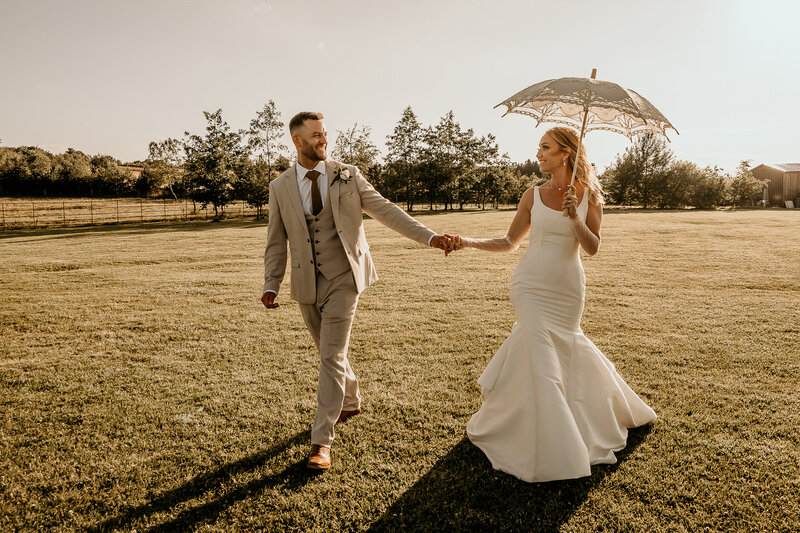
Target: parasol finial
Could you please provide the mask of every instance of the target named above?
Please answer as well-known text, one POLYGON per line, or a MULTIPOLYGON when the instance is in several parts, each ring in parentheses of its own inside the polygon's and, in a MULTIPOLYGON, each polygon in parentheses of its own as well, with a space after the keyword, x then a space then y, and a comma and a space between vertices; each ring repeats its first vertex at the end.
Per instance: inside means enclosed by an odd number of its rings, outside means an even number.
POLYGON ((597 69, 593 67, 591 75, 591 79, 596 79, 597 69))

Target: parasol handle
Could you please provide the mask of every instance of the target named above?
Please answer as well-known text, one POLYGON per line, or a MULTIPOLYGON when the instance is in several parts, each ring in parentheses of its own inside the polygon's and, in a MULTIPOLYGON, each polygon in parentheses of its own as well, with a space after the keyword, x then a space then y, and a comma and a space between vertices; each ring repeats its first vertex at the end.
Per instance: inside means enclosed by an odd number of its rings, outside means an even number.
MULTIPOLYGON (((576 154, 575 163, 573 166, 573 170, 572 175, 570 182, 571 187, 574 183, 575 179, 580 155, 582 146, 582 141, 585 133, 585 129, 588 116, 588 105, 584 107, 584 115, 576 154)), ((563 215, 568 217, 568 209, 563 209, 563 215)))
MULTIPOLYGON (((588 101, 584 106, 584 110, 582 123, 576 155, 575 161, 575 165, 573 165, 573 170, 570 182, 570 186, 573 186, 576 175, 580 155, 582 146, 582 142, 585 132, 586 125, 588 117, 588 101)), ((596 79, 597 68, 592 68, 591 79, 596 79)), ((568 217, 568 209, 564 209, 563 214, 568 217)))

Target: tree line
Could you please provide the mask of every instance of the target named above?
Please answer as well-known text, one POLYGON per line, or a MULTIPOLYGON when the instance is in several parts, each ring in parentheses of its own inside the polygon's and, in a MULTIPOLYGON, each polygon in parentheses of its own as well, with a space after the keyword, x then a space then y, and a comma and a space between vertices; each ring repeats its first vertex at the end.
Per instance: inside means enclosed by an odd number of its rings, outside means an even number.
MULTIPOLYGON (((259 217, 268 201, 268 183, 291 165, 291 151, 281 142, 287 130, 272 99, 252 119, 248 128, 233 130, 223 118, 221 109, 204 113, 206 126, 204 134, 185 133, 183 139, 170 138, 150 143, 148 159, 126 165, 108 155, 89 156, 72 148, 57 156, 37 147, 0 148, 0 196, 154 196, 188 198, 220 215, 232 200, 244 200, 258 209, 259 217)), ((371 128, 358 124, 339 132, 330 154, 333 159, 357 166, 382 194, 410 210, 421 205, 462 210, 467 204, 492 205, 515 204, 528 187, 546 181, 536 161, 514 162, 500 151, 494 135, 477 136, 471 128, 462 128, 451 110, 434 125, 423 126, 410 106, 403 111, 391 134, 387 136, 385 158, 371 138, 371 128)), ((731 177, 716 167, 701 168, 691 162, 677 160, 664 139, 648 133, 639 137, 599 176, 607 194, 607 203, 658 208, 698 207, 705 208, 723 205, 753 205, 760 197, 764 183, 754 178, 745 160, 731 177)))
POLYGON ((653 134, 645 134, 635 138, 633 142, 599 178, 605 189, 609 204, 641 206, 645 208, 679 208, 686 207, 709 208, 728 205, 736 206, 755 205, 762 196, 762 191, 767 182, 756 178, 750 170, 751 163, 748 159, 741 161, 734 176, 727 174, 715 166, 700 167, 693 162, 677 160, 664 139, 653 134))
POLYGON ((118 196, 135 196, 141 185, 132 177, 132 172, 118 160, 108 155, 100 155, 90 156, 82 152, 71 148, 61 154, 55 155, 37 147, 30 146, 17 148, 0 147, 0 196, 54 196, 58 197, 69 196, 105 197, 118 196))

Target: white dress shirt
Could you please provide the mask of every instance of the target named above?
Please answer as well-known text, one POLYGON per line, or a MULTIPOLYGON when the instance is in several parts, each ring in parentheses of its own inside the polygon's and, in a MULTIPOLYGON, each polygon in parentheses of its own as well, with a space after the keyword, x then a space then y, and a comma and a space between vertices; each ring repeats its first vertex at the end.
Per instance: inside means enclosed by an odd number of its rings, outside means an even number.
POLYGON ((308 216, 312 215, 312 203, 311 192, 312 184, 310 179, 306 178, 306 174, 311 170, 315 170, 320 172, 317 181, 323 207, 324 206, 328 193, 328 181, 326 173, 326 166, 324 161, 319 161, 313 169, 307 169, 298 163, 300 162, 295 163, 296 167, 296 173, 299 190, 304 213, 308 216))

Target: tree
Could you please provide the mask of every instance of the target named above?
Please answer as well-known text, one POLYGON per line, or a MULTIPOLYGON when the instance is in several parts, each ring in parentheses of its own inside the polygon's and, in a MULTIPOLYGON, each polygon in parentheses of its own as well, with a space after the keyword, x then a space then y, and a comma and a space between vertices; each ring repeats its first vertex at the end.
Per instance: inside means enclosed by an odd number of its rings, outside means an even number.
POLYGON ((55 185, 61 189, 62 194, 81 196, 85 195, 94 196, 94 190, 91 184, 92 171, 90 158, 82 152, 69 148, 65 153, 55 156, 53 164, 53 175, 56 181, 55 185))
MULTIPOLYGON (((459 123, 455 119, 451 110, 441 118, 439 123, 434 127, 428 127, 423 132, 424 147, 421 153, 425 175, 424 183, 427 187, 431 209, 436 198, 441 198, 445 205, 446 210, 458 193, 460 176, 469 181, 475 178, 466 174, 475 167, 473 142, 475 142, 473 129, 463 131, 459 123)), ((460 189, 464 190, 466 184, 462 184, 460 189)))
POLYGON ((416 183, 418 176, 418 168, 422 146, 422 129, 412 109, 409 105, 403 112, 399 121, 391 135, 387 136, 387 147, 388 151, 387 162, 389 177, 388 183, 401 183, 405 186, 406 206, 407 211, 412 211, 416 192, 416 183))
POLYGON ((731 201, 734 207, 737 205, 754 205, 762 195, 763 188, 767 185, 768 180, 760 180, 755 177, 750 169, 751 160, 742 160, 737 167, 737 174, 729 181, 729 189, 731 201))
POLYGON ((542 173, 540 169, 538 161, 531 161, 530 159, 526 159, 525 163, 516 164, 516 170, 521 174, 531 176, 542 177, 542 173))
POLYGON ((458 142, 458 147, 461 157, 459 172, 453 185, 453 195, 459 205, 459 209, 463 210, 465 204, 475 199, 476 195, 481 193, 481 182, 487 175, 488 168, 494 161, 499 153, 494 136, 490 134, 484 137, 478 138, 471 128, 462 133, 458 142))
POLYGON ((206 136, 192 135, 186 132, 186 138, 183 144, 185 155, 185 171, 190 184, 190 197, 204 206, 210 204, 214 205, 215 216, 219 216, 233 196, 233 183, 249 152, 242 146, 242 135, 238 132, 232 131, 222 117, 222 108, 212 113, 203 112, 207 121, 206 136))
POLYGON ((256 207, 256 218, 259 219, 263 216, 263 206, 268 204, 269 200, 269 178, 271 170, 269 165, 264 158, 260 157, 254 161, 248 158, 244 160, 237 179, 234 184, 235 193, 236 197, 245 201, 252 206, 256 207))
POLYGON ((603 183, 611 203, 633 205, 637 204, 646 208, 658 204, 661 188, 674 157, 665 140, 652 133, 647 133, 636 137, 632 145, 627 148, 622 156, 618 156, 615 162, 603 175, 603 183))
POLYGON ((279 155, 276 159, 275 163, 274 168, 276 172, 282 172, 288 169, 291 165, 291 160, 285 155, 279 155))
POLYGON ((371 128, 367 126, 359 126, 356 122, 353 127, 344 131, 338 131, 338 135, 331 156, 336 159, 344 163, 358 167, 369 180, 375 172, 378 162, 379 151, 370 138, 371 128))
POLYGON ((717 167, 706 167, 701 170, 699 178, 695 182, 692 190, 691 203, 698 208, 709 209, 722 204, 725 200, 727 195, 727 184, 721 169, 717 167))
POLYGON ((53 168, 54 158, 52 154, 37 147, 31 146, 16 148, 20 157, 18 161, 17 176, 20 180, 19 193, 37 195, 47 196, 47 188, 51 178, 53 168))
POLYGON ((269 202, 269 183, 279 171, 285 170, 289 166, 288 158, 284 155, 288 147, 280 142, 284 134, 284 124, 280 119, 281 113, 277 110, 273 100, 269 100, 250 123, 250 127, 247 132, 248 138, 248 146, 252 154, 256 155, 256 161, 248 161, 244 164, 242 173, 236 183, 238 197, 246 201, 257 209, 257 218, 262 217, 262 208, 269 202))
POLYGON ((248 145, 252 153, 266 164, 266 175, 271 181, 273 171, 279 157, 283 157, 283 152, 287 150, 287 146, 280 142, 284 134, 284 123, 280 121, 281 114, 276 108, 273 100, 270 100, 250 123, 250 128, 248 132, 248 145))
POLYGON ((97 188, 98 194, 104 196, 119 196, 124 190, 126 185, 125 180, 125 175, 119 167, 119 161, 112 157, 107 155, 97 155, 90 158, 90 164, 93 180, 97 188))
POLYGON ((658 208, 676 208, 691 205, 693 193, 697 183, 703 180, 705 175, 702 170, 698 168, 696 164, 688 161, 679 161, 674 163, 662 174, 662 178, 658 185, 658 191, 656 203, 658 208))
POLYGON ((149 154, 140 177, 135 186, 139 196, 146 196, 152 191, 162 187, 166 188, 175 199, 186 194, 188 190, 188 186, 182 166, 182 145, 177 139, 169 138, 159 142, 151 142, 148 146, 149 154))
POLYGON ((497 184, 503 173, 498 168, 502 162, 499 153, 499 147, 493 134, 480 138, 477 148, 478 159, 476 163, 480 167, 478 180, 475 186, 475 192, 479 195, 478 199, 483 209, 485 209, 487 197, 491 192, 497 188, 497 184))

